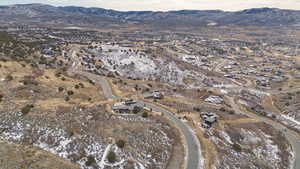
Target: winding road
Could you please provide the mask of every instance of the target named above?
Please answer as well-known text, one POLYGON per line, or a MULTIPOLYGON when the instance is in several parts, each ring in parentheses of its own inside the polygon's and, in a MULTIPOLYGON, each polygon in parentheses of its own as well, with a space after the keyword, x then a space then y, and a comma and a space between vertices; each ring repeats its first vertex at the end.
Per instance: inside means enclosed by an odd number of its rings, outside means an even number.
MULTIPOLYGON (((185 165, 186 163, 185 169, 204 169, 204 159, 202 159, 201 152, 201 147, 198 139, 191 128, 187 126, 184 122, 179 119, 171 112, 157 105, 150 103, 139 101, 147 107, 157 112, 160 112, 164 114, 164 116, 168 118, 171 122, 175 124, 183 135, 185 140, 186 146, 186 158, 185 165)), ((109 83, 105 77, 94 74, 87 72, 74 69, 75 65, 72 69, 68 71, 71 73, 75 73, 86 77, 91 80, 95 83, 101 86, 104 96, 108 99, 115 99, 119 97, 113 95, 112 89, 109 83)))
POLYGON ((180 129, 186 140, 187 150, 187 164, 186 169, 203 169, 203 162, 200 161, 201 155, 200 149, 201 150, 199 141, 198 140, 198 139, 190 128, 184 123, 176 117, 170 112, 165 109, 158 106, 154 104, 151 103, 141 102, 144 103, 146 107, 150 108, 155 111, 158 112, 162 112, 166 118, 167 117, 170 120, 180 129))
MULTIPOLYGON (((186 156, 187 158, 186 165, 185 169, 203 169, 204 167, 203 160, 201 160, 201 149, 200 144, 198 139, 192 130, 183 122, 174 115, 174 114, 167 110, 161 107, 154 104, 140 101, 143 104, 147 107, 155 111, 163 113, 165 117, 166 117, 176 125, 180 130, 183 135, 184 135, 186 143, 186 152, 187 150, 186 156)), ((100 76, 94 75, 98 77, 95 80, 95 77, 93 78, 94 82, 99 84, 102 88, 103 92, 107 99, 113 99, 118 97, 114 96, 110 85, 106 78, 100 76)))

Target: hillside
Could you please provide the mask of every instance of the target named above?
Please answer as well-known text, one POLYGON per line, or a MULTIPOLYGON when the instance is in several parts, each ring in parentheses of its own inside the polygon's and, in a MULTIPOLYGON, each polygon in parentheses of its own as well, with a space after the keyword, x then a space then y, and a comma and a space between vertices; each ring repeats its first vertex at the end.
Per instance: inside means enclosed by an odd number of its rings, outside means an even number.
POLYGON ((294 26, 300 24, 300 11, 286 10, 274 8, 257 8, 234 12, 229 12, 218 10, 187 10, 163 12, 141 11, 126 11, 126 12, 111 10, 100 8, 88 8, 71 6, 61 7, 56 7, 48 5, 38 4, 28 4, 24 5, 0 6, 0 21, 4 24, 33 24, 42 25, 81 26, 104 28, 108 28, 124 26, 148 26, 158 28, 168 28, 210 26, 230 26, 294 26))

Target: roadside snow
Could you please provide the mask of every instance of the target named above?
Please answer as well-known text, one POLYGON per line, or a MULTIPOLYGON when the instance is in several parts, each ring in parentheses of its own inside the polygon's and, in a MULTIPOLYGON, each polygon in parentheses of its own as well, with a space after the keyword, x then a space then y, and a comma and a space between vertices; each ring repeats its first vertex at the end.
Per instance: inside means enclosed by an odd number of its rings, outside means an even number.
POLYGON ((296 120, 292 117, 287 115, 281 115, 282 117, 293 122, 294 123, 300 126, 300 122, 296 120))
POLYGON ((278 118, 282 123, 290 127, 294 128, 298 130, 300 130, 300 122, 298 121, 294 118, 289 115, 280 115, 278 118))

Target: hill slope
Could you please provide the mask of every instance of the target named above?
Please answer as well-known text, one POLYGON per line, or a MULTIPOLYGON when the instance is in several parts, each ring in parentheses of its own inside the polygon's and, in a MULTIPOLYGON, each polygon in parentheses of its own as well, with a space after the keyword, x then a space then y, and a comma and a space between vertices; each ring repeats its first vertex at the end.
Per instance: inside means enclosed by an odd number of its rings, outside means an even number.
POLYGON ((163 12, 141 11, 132 11, 124 12, 99 8, 89 8, 69 6, 63 7, 56 7, 48 5, 38 4, 28 4, 24 5, 0 6, 0 22, 12 24, 38 24, 70 26, 81 26, 104 27, 110 27, 124 25, 145 25, 155 27, 169 28, 178 27, 194 27, 212 25, 224 25, 247 26, 287 26, 300 25, 300 11, 285 10, 274 8, 257 8, 234 12, 229 12, 217 10, 208 10, 204 11, 196 10, 187 10, 163 12))

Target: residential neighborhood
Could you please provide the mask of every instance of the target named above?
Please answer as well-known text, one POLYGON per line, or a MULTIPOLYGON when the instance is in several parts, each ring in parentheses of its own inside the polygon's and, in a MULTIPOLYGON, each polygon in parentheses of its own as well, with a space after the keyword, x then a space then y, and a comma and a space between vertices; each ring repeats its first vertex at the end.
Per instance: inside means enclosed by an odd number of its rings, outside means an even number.
MULTIPOLYGON (((167 2, 100 2, 84 2, 84 6, 74 6, 75 2, 42 2, 38 0, 33 4, 14 4, 13 1, 0 2, 0 169, 300 169, 300 163, 300 31, 300 10, 260 7, 263 2, 239 2, 238 4, 257 4, 248 9, 230 10, 219 8, 219 4, 236 9, 237 3, 220 2, 207 10, 194 10, 198 5, 192 5, 193 9, 184 9, 189 0, 179 5, 182 0, 177 1, 153 10, 151 5, 160 5, 167 2), (93 6, 100 3, 114 5, 127 3, 123 9, 109 9, 93 6), (150 10, 141 11, 142 9, 131 11, 138 4, 145 6, 150 10), (160 10, 170 5, 178 5, 175 9, 160 10)), ((197 4, 201 3, 201 9, 211 2, 200 2, 191 2, 197 4)), ((283 1, 274 5, 293 2, 283 1)))

